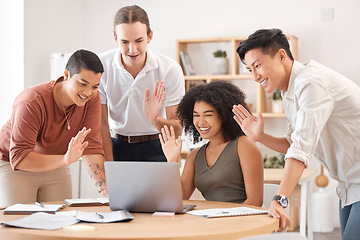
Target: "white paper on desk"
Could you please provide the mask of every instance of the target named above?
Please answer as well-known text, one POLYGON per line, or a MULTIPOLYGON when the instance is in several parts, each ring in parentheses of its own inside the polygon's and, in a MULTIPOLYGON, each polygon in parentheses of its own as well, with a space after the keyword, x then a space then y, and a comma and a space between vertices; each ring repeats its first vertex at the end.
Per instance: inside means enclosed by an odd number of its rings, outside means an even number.
POLYGON ((119 211, 105 212, 100 213, 94 212, 88 212, 78 211, 76 217, 79 220, 87 222, 104 223, 114 222, 125 221, 129 221, 133 220, 133 215, 132 217, 131 213, 126 210, 117 210, 119 211))
POLYGON ((40 212, 24 217, 17 220, 5 222, 1 223, 5 226, 36 229, 49 230, 54 230, 62 228, 66 226, 72 225, 80 221, 75 218, 76 217, 66 216, 59 216, 57 215, 40 212))
POLYGON ((262 210, 246 207, 237 207, 233 208, 220 208, 214 209, 194 210, 186 213, 198 216, 210 218, 219 217, 220 217, 240 216, 245 215, 264 214, 268 214, 267 210, 262 210))
POLYGON ((61 209, 64 206, 61 204, 44 204, 44 207, 33 204, 14 204, 4 209, 4 214, 11 213, 20 213, 18 214, 25 213, 44 212, 54 213, 55 212, 61 209))
POLYGON ((104 205, 109 203, 109 198, 105 198, 106 197, 102 198, 89 198, 71 199, 65 199, 64 201, 66 204, 72 206, 70 205, 82 204, 86 205, 87 204, 91 205, 93 203, 99 203, 104 205))

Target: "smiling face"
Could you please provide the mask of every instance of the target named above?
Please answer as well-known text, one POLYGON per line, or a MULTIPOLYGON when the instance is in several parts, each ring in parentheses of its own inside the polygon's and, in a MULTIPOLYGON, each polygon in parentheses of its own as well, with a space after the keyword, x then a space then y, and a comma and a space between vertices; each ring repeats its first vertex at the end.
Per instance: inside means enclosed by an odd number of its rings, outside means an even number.
POLYGON ((131 24, 124 23, 120 24, 115 27, 115 40, 121 52, 121 59, 123 64, 125 68, 139 67, 143 67, 145 63, 146 59, 147 45, 151 41, 153 33, 147 34, 147 26, 141 22, 129 23, 131 24))
POLYGON ((74 104, 81 107, 85 105, 86 102, 96 95, 100 83, 101 73, 97 73, 97 74, 90 70, 83 69, 77 74, 72 75, 74 76, 69 76, 69 71, 65 70, 64 75, 64 82, 63 86, 65 91, 63 95, 61 101, 65 109, 74 104))
POLYGON ((277 89, 285 91, 287 90, 290 74, 287 68, 288 62, 289 60, 284 49, 280 49, 273 57, 263 53, 260 48, 255 48, 247 52, 244 59, 246 63, 247 68, 252 75, 254 80, 260 84, 264 89, 268 93, 272 92, 277 89))
POLYGON ((222 124, 218 114, 215 108, 211 105, 203 101, 199 101, 194 104, 193 117, 193 123, 200 135, 203 139, 208 139, 216 137, 220 137, 223 138, 221 131, 222 127, 221 124, 222 124))

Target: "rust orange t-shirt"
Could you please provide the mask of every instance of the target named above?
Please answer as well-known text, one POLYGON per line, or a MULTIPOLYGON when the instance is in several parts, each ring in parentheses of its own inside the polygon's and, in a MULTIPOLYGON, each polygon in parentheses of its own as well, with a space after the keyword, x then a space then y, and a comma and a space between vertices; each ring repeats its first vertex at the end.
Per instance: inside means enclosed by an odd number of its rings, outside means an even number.
POLYGON ((82 108, 74 104, 66 112, 70 127, 68 131, 64 110, 58 107, 53 96, 53 90, 56 83, 64 79, 60 78, 56 81, 52 81, 34 86, 26 89, 18 95, 13 104, 12 113, 10 118, 0 131, 0 159, 4 161, 10 161, 12 168, 15 169, 16 165, 29 153, 33 151, 41 154, 52 155, 62 155, 66 153, 70 140, 84 127, 91 128, 91 131, 85 140, 89 142, 89 144, 82 155, 97 154, 104 154, 103 151, 100 129, 101 125, 101 107, 100 98, 98 93, 86 103, 82 108))

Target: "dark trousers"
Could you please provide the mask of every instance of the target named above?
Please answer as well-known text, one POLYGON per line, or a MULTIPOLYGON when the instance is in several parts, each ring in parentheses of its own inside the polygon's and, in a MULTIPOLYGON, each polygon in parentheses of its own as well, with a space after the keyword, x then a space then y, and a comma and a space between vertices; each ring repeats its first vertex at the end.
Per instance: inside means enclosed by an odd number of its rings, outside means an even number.
POLYGON ((154 140, 146 142, 138 143, 129 143, 126 141, 122 141, 111 137, 112 141, 113 153, 114 161, 138 161, 161 162, 166 162, 167 160, 162 150, 160 140, 154 140))

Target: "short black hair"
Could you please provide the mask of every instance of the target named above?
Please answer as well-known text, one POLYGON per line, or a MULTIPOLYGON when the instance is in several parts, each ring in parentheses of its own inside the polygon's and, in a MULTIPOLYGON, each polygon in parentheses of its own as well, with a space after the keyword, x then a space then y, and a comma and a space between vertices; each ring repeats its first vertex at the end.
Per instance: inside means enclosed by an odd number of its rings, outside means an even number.
POLYGON ((195 102, 203 101, 213 106, 216 110, 221 120, 222 134, 225 140, 234 140, 239 136, 245 135, 245 134, 233 118, 234 115, 232 111, 233 105, 241 104, 243 106, 248 110, 245 102, 246 96, 237 86, 229 82, 221 80, 209 83, 210 84, 199 85, 191 88, 182 99, 178 106, 177 113, 186 134, 191 134, 193 137, 193 142, 196 143, 202 139, 199 133, 196 129, 193 123, 193 113, 195 102))
POLYGON ((280 29, 274 29, 264 29, 258 30, 254 33, 249 36, 246 40, 240 42, 238 49, 237 47, 237 52, 239 56, 241 61, 245 64, 244 58, 246 53, 251 50, 257 48, 261 48, 262 53, 267 54, 273 57, 280 49, 285 49, 286 53, 291 60, 295 60, 294 59, 290 50, 290 46, 288 41, 286 37, 280 29))
POLYGON ((70 76, 80 73, 82 69, 84 69, 92 71, 96 74, 105 72, 104 71, 104 69, 100 59, 99 58, 96 54, 90 51, 81 49, 76 51, 70 56, 70 57, 66 65, 65 69, 69 71, 70 72, 70 76))

